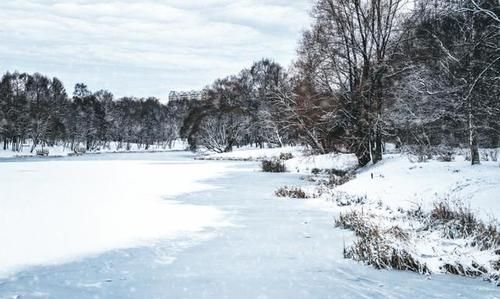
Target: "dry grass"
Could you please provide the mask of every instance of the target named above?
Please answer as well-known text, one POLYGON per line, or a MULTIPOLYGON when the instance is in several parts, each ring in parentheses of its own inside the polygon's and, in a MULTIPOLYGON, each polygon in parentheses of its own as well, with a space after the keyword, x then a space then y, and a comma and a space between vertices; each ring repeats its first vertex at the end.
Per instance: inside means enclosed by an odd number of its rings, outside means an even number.
POLYGON ((285 172, 286 170, 284 163, 282 160, 274 159, 270 160, 263 160, 261 166, 261 167, 264 172, 279 173, 285 172))
POLYGON ((489 271, 484 267, 474 262, 470 265, 465 265, 458 263, 451 264, 449 263, 446 264, 442 267, 445 272, 451 274, 470 277, 478 277, 486 275, 489 271))
MULTIPOLYGON (((428 267, 417 259, 408 249, 412 231, 407 231, 396 225, 384 229, 373 223, 377 216, 365 214, 361 211, 351 211, 343 214, 335 221, 336 227, 352 230, 358 238, 352 245, 344 249, 344 256, 373 266, 379 269, 391 269, 406 270, 421 273, 429 273, 428 267)), ((481 221, 467 208, 462 205, 452 204, 447 200, 436 203, 430 212, 425 212, 419 207, 413 210, 402 213, 406 219, 422 223, 422 227, 417 229, 421 232, 431 233, 437 231, 441 232, 445 239, 463 239, 467 241, 465 246, 482 251, 489 250, 500 256, 500 236, 497 226, 493 224, 487 225, 481 221)), ((444 262, 440 269, 444 272, 456 275, 472 277, 481 277, 500 284, 500 257, 490 264, 485 266, 475 262, 444 262)))
POLYGON ((284 197, 300 199, 305 199, 309 197, 307 195, 301 188, 297 187, 292 187, 284 186, 275 191, 275 195, 279 197, 284 197))
POLYGON ((341 192, 335 192, 333 195, 333 201, 338 205, 336 206, 344 207, 354 205, 361 205, 366 203, 367 199, 366 195, 364 196, 351 195, 347 193, 341 192))
POLYGON ((475 247, 482 251, 492 249, 497 249, 500 245, 500 233, 496 225, 492 224, 487 225, 477 219, 470 209, 461 205, 455 206, 450 205, 449 201, 443 201, 435 204, 433 209, 430 214, 429 221, 429 226, 441 228, 444 237, 450 239, 457 239, 462 238, 471 240, 470 246, 475 247))
POLYGON ((400 227, 394 226, 387 230, 382 230, 376 225, 372 224, 366 216, 356 211, 352 211, 341 215, 336 221, 336 226, 345 229, 353 230, 358 239, 353 245, 344 249, 344 257, 360 261, 373 266, 378 269, 393 269, 417 272, 423 274, 430 272, 426 265, 421 263, 408 252, 406 250, 396 247, 393 239, 399 240, 403 242, 408 240, 408 236, 400 227))
POLYGON ((353 173, 347 173, 341 176, 334 174, 332 174, 330 175, 328 185, 331 186, 339 186, 344 184, 350 181, 355 178, 355 174, 353 173))

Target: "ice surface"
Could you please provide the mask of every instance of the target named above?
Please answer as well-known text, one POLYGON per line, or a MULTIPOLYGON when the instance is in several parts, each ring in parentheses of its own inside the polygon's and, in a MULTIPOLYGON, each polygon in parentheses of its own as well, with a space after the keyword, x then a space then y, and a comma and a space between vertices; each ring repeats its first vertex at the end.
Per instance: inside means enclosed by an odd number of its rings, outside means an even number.
POLYGON ((210 189, 214 187, 201 182, 209 178, 218 177, 226 173, 227 164, 209 164, 192 161, 176 162, 177 156, 186 154, 172 154, 168 157, 161 153, 151 154, 156 160, 143 160, 140 154, 124 154, 104 155, 83 158, 11 162, 0 163, 0 182, 1 186, 0 205, 0 276, 30 265, 65 262, 80 257, 115 249, 154 243, 156 240, 175 237, 185 232, 198 231, 205 227, 224 224, 222 213, 215 207, 187 205, 169 200, 184 193, 210 189))

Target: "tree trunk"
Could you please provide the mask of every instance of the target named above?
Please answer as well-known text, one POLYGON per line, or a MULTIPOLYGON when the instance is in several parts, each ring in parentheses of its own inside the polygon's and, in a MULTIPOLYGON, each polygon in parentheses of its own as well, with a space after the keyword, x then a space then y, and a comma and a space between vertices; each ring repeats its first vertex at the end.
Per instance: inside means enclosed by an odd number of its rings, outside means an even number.
POLYGON ((366 166, 371 160, 372 159, 370 151, 370 141, 366 141, 368 142, 362 142, 358 144, 357 149, 355 153, 358 160, 358 164, 361 168, 362 167, 366 166))
POLYGON ((30 153, 33 153, 38 143, 38 139, 37 138, 33 138, 33 143, 31 148, 30 153))
POLYGON ((382 135, 382 103, 383 99, 382 88, 382 83, 381 78, 376 78, 372 86, 375 89, 373 93, 373 101, 370 113, 372 117, 371 119, 370 138, 371 142, 370 148, 372 161, 373 165, 382 160, 383 156, 382 135), (375 117, 373 120, 373 115, 375 117))
POLYGON ((471 159, 471 165, 476 165, 480 164, 480 159, 478 145, 478 140, 477 131, 475 125, 473 109, 474 109, 473 104, 473 100, 469 93, 468 100, 468 122, 469 136, 469 140, 471 159))
POLYGON ((382 160, 383 149, 382 144, 382 138, 381 134, 378 129, 377 130, 374 134, 374 140, 372 143, 370 148, 371 152, 372 163, 375 164, 382 160))
POLYGON ((473 117, 471 113, 470 112, 469 119, 469 135, 470 149, 471 161, 471 165, 478 165, 480 164, 480 160, 478 144, 478 139, 477 132, 474 125, 473 121, 473 117))

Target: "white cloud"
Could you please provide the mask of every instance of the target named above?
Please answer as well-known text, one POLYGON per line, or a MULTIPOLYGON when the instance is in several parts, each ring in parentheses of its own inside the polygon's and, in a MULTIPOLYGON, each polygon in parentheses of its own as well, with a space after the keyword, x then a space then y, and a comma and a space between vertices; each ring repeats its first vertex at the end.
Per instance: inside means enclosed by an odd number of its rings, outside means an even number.
POLYGON ((0 4, 0 41, 0 64, 4 71, 15 70, 32 72, 37 71, 61 78, 70 91, 76 82, 87 82, 92 89, 108 88, 117 95, 152 95, 165 98, 169 89, 200 88, 219 77, 235 73, 262 57, 270 57, 283 64, 288 64, 295 54, 296 43, 302 29, 308 26, 308 10, 312 0, 216 0, 190 1, 186 0, 148 1, 117 0, 113 1, 97 0, 82 1, 74 0, 3 0, 0 4))

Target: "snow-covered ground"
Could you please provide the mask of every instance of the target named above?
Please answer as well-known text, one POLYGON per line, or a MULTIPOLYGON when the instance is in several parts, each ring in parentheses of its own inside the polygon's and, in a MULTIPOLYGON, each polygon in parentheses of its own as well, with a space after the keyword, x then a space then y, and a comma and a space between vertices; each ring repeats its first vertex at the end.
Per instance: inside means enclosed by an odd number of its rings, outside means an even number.
MULTIPOLYGON (((442 298, 498 298, 498 288, 477 279, 469 279, 445 275, 421 276, 413 273, 394 271, 380 271, 353 261, 344 259, 342 253, 344 243, 352 239, 352 232, 333 228, 332 212, 318 209, 319 201, 278 199, 272 195, 275 189, 283 185, 304 184, 296 173, 280 174, 257 172, 258 163, 252 162, 237 163, 216 161, 203 161, 206 167, 231 164, 229 175, 212 179, 205 182, 218 188, 184 194, 175 199, 188 205, 214 206, 225 212, 226 218, 232 225, 192 234, 188 232, 180 238, 169 239, 145 246, 111 251, 65 264, 31 267, 6 279, 0 279, 0 298, 36 299, 41 298, 64 298, 81 299, 104 298, 108 299, 167 298, 277 298, 412 298, 417 299, 442 298), (190 239, 202 235, 208 236, 193 244, 190 239)), ((174 158, 181 153, 145 154, 151 164, 161 163, 173 164, 193 164, 188 155, 181 159, 174 158)), ((110 159, 130 159, 139 155, 117 155, 96 155, 111 164, 110 159)), ((65 158, 60 160, 72 164, 71 159, 65 158)))
POLYGON ((27 266, 65 262, 81 257, 104 252, 109 250, 151 244, 160 239, 173 238, 208 227, 225 225, 223 213, 214 207, 183 204, 170 200, 181 194, 215 188, 201 181, 226 175, 228 164, 209 164, 199 161, 177 163, 175 155, 190 155, 186 153, 157 154, 151 154, 147 160, 142 160, 141 154, 121 154, 90 156, 66 159, 24 160, 0 163, 0 276, 19 270, 27 266), (150 159, 155 156, 157 161, 150 159))
POLYGON ((355 179, 350 181, 343 185, 336 188, 338 190, 362 196, 366 195, 373 202, 381 201, 386 205, 394 209, 402 208, 407 209, 416 207, 420 205, 427 209, 432 208, 433 203, 444 199, 459 200, 470 206, 486 221, 492 218, 500 218, 500 203, 497 199, 500 194, 500 166, 498 162, 487 162, 483 161, 481 165, 471 166, 469 161, 464 161, 463 157, 458 157, 452 162, 442 162, 434 160, 420 163, 413 163, 404 155, 391 155, 385 157, 383 161, 373 166, 367 167, 358 172, 355 179))
MULTIPOLYGON (((129 150, 124 143, 121 148, 117 142, 109 142, 106 147, 102 147, 86 152, 89 153, 111 153, 140 152, 159 152, 177 150, 185 150, 188 146, 186 142, 182 140, 177 140, 173 142, 172 147, 157 145, 152 145, 146 150, 144 145, 140 146, 137 144, 131 143, 129 150)), ((32 144, 28 142, 21 147, 20 151, 13 151, 10 149, 5 150, 0 147, 0 158, 32 157, 36 156, 36 150, 48 150, 48 156, 55 157, 63 157, 73 153, 69 146, 62 145, 64 144, 48 147, 37 146, 31 153, 32 144)))
POLYGON ((320 155, 300 156, 291 159, 284 162, 287 171, 292 172, 296 172, 304 174, 309 174, 316 169, 319 170, 328 170, 332 169, 344 171, 354 170, 357 167, 358 163, 357 159, 354 154, 337 154, 333 153, 331 154, 320 155))
MULTIPOLYGON (((486 221, 496 218, 500 218, 500 201, 496 200, 500 193, 500 162, 483 161, 481 165, 471 166, 464 156, 457 156, 454 162, 442 162, 435 160, 419 163, 414 162, 404 154, 385 155, 383 160, 377 164, 360 169, 356 173, 356 178, 337 188, 335 190, 358 196, 367 196, 370 201, 375 202, 382 201, 384 205, 394 209, 402 208, 406 209, 414 208, 418 205, 428 209, 438 200, 449 199, 456 199, 468 204, 486 221)), ((357 160, 354 154, 304 155, 305 149, 301 147, 292 147, 261 149, 249 147, 244 147, 228 153, 204 155, 203 159, 226 160, 256 160, 279 158, 281 153, 291 153, 293 158, 284 162, 287 171, 310 175, 314 169, 325 170, 333 169, 346 171, 355 169, 357 165, 357 160)))
POLYGON ((315 169, 325 170, 334 168, 338 170, 353 170, 357 165, 357 160, 354 154, 336 154, 314 155, 307 155, 307 148, 300 146, 290 146, 271 148, 259 148, 247 146, 248 147, 235 148, 232 152, 224 153, 204 153, 197 159, 208 160, 228 160, 251 161, 257 161, 275 159, 279 159, 281 154, 291 154, 292 158, 284 161, 285 165, 287 171, 305 174, 309 174, 315 169))
POLYGON ((293 157, 299 157, 303 156, 305 148, 300 146, 296 146, 294 147, 290 146, 271 148, 263 148, 263 149, 254 147, 246 146, 247 147, 235 148, 232 152, 222 153, 213 153, 207 152, 200 156, 199 159, 210 160, 230 160, 253 161, 257 161, 267 159, 279 158, 282 153, 289 153, 293 155, 293 157))
MULTIPOLYGON (((315 186, 298 178, 314 169, 350 169, 353 165, 353 155, 301 156, 297 151, 295 157, 287 161, 290 174, 273 174, 258 172, 259 164, 254 162, 193 161, 193 154, 183 152, 136 154, 108 154, 45 160, 33 159, 6 160, 0 164, 0 182, 3 186, 0 201, 0 275, 8 278, 0 278, 0 298, 161 298, 165 296, 189 298, 403 298, 498 298, 498 288, 477 279, 467 279, 445 275, 423 276, 395 271, 380 271, 343 258, 342 251, 355 240, 352 232, 333 228, 333 217, 354 210, 362 211, 366 221, 385 229, 397 226, 408 230, 408 240, 397 243, 430 267, 433 274, 439 273, 443 261, 489 262, 493 255, 492 251, 479 251, 463 239, 444 239, 437 230, 428 233, 398 208, 410 209, 418 204, 429 210, 434 200, 442 198, 466 198, 485 220, 490 216, 498 217, 498 203, 487 198, 499 193, 499 163, 487 162, 471 168, 466 161, 413 163, 405 156, 386 156, 383 162, 357 171, 357 178, 334 189, 315 186), (279 200, 272 193, 279 187, 297 185, 307 191, 316 192, 317 199, 279 200), (363 204, 338 205, 335 199, 340 195, 365 197, 363 204)), ((241 160, 269 158, 270 150, 263 154, 253 148, 248 156, 243 149, 237 155, 241 160)), ((274 157, 278 157, 284 150, 274 150, 274 157)))
MULTIPOLYGON (((376 164, 357 170, 353 179, 342 185, 335 187, 315 184, 301 187, 313 206, 323 208, 337 215, 354 211, 363 216, 363 221, 377 227, 382 231, 390 231, 395 227, 403 229, 407 237, 404 241, 389 237, 390 245, 408 252, 420 262, 426 265, 432 273, 444 272, 447 265, 461 265, 465 268, 483 267, 480 271, 487 270, 488 276, 498 272, 493 265, 499 262, 498 248, 494 246, 487 249, 482 249, 475 238, 485 236, 446 237, 445 229, 441 226, 429 229, 429 219, 409 217, 408 214, 418 210, 428 215, 436 204, 443 203, 453 209, 466 211, 470 210, 486 226, 491 225, 499 227, 500 211, 500 201, 497 200, 500 193, 500 166, 498 162, 484 159, 481 165, 471 166, 463 155, 459 155, 451 162, 443 162, 431 159, 426 162, 417 163, 410 156, 403 154, 384 155, 384 160, 376 164)), ((309 174, 315 169, 326 170, 333 169, 346 171, 355 169, 357 163, 355 155, 337 154, 311 156, 299 155, 292 159, 284 161, 287 171, 309 174)), ((259 150, 240 150, 237 155, 242 160, 263 156, 266 152, 259 154, 259 150)), ((319 177, 326 175, 320 171, 319 177)))
MULTIPOLYGON (((303 188, 306 192, 320 201, 319 205, 334 213, 350 213, 354 211, 363 218, 362 222, 383 232, 388 243, 395 248, 406 251, 433 273, 442 273, 450 265, 462 267, 471 271, 478 269, 487 278, 498 276, 498 271, 494 265, 500 260, 497 252, 499 248, 495 246, 484 248, 477 241, 486 239, 486 235, 476 235, 467 233, 463 236, 457 234, 461 230, 453 225, 460 225, 460 220, 452 221, 449 228, 438 221, 433 226, 430 216, 431 211, 437 204, 442 203, 457 211, 471 211, 486 226, 491 225, 499 227, 500 211, 500 203, 497 199, 500 192, 500 167, 498 162, 483 161, 481 165, 472 166, 460 156, 454 162, 443 162, 432 160, 420 163, 411 162, 406 155, 386 155, 383 161, 356 171, 355 178, 342 185, 335 187, 308 186, 303 188), (404 238, 390 236, 395 227, 403 230, 404 238), (414 211, 423 212, 423 216, 410 216, 414 211), (460 237, 449 237, 450 231, 460 237), (361 199, 361 203, 356 200, 361 199)), ((347 243, 348 247, 353 243, 347 243)))

